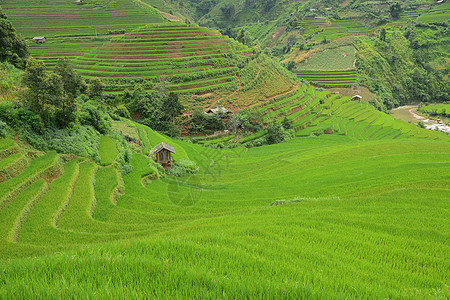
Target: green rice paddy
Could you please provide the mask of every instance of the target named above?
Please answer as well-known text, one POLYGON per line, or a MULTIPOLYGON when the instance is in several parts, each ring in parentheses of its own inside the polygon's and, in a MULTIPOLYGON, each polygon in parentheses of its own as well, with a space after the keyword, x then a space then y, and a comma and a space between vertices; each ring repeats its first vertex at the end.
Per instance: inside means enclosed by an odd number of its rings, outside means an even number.
POLYGON ((107 136, 102 136, 100 140, 100 142, 99 153, 101 161, 101 165, 105 166, 110 165, 113 163, 117 156, 118 156, 119 152, 113 139, 107 136))
POLYGON ((296 71, 297 76, 311 82, 316 85, 321 86, 327 87, 344 86, 349 86, 353 85, 357 83, 357 70, 348 70, 346 71, 296 71))
MULTIPOLYGON (((111 1, 93 0, 81 6, 59 0, 46 3, 32 0, 26 8, 21 1, 0 2, 24 36, 44 35, 54 37, 68 32, 82 35, 119 30, 129 31, 126 35, 102 39, 86 37, 51 39, 45 44, 32 46, 31 51, 52 67, 59 56, 71 56, 76 68, 85 78, 99 77, 110 83, 109 93, 119 92, 144 79, 149 80, 146 90, 152 89, 155 80, 164 74, 171 78, 173 91, 200 93, 229 85, 236 89, 238 76, 241 89, 236 91, 241 103, 261 112, 265 123, 279 121, 286 116, 296 131, 296 138, 281 144, 250 148, 240 147, 222 150, 167 137, 143 125, 126 120, 114 121, 112 126, 139 139, 129 160, 133 171, 121 177, 114 163, 119 153, 114 139, 102 136, 99 149, 100 164, 86 158, 69 156, 54 152, 42 153, 8 138, 0 140, 0 299, 56 298, 67 299, 201 298, 228 299, 254 298, 269 299, 449 299, 450 227, 448 213, 450 194, 450 138, 443 133, 422 129, 378 111, 368 104, 302 84, 279 80, 279 94, 267 79, 276 79, 277 69, 261 68, 260 60, 239 71, 234 56, 246 57, 251 51, 206 28, 190 27, 177 23, 164 23, 156 11, 136 9, 138 1, 111 1), (174 160, 189 159, 199 165, 199 172, 181 177, 161 176, 148 154, 161 141, 175 147, 174 160), (131 32, 132 26, 156 23, 131 32), (42 27, 42 15, 49 15, 42 27), (109 16, 116 17, 112 25, 109 16)), ((304 29, 318 40, 368 32, 364 25, 344 20, 330 23, 312 19, 304 29)), ((338 71, 328 70, 298 71, 300 78, 325 87, 354 85, 357 80, 355 70, 338 71)), ((243 138, 243 144, 264 137, 265 130, 243 138)), ((225 142, 231 136, 201 140, 205 145, 225 142)), ((160 10, 167 11, 160 0, 142 0, 160 10)))
MULTIPOLYGON (((113 166, 104 167, 80 159, 67 162, 56 177, 38 176, 54 162, 58 154, 51 153, 36 159, 18 176, 0 184, 2 195, 10 195, 0 208, 1 219, 0 266, 3 271, 0 293, 2 298, 56 297, 67 298, 103 297, 108 298, 150 297, 177 298, 203 297, 362 298, 447 298, 449 225, 447 215, 450 169, 448 139, 444 134, 437 140, 418 138, 368 140, 336 134, 294 139, 283 144, 247 149, 218 150, 169 139, 141 125, 128 123, 145 131, 151 146, 163 140, 174 145, 177 153, 183 153, 201 167, 199 173, 185 177, 156 179, 145 185, 142 180, 155 172, 147 157, 136 152, 130 160, 135 170, 121 179, 113 166), (20 191, 8 193, 21 185, 20 191)), ((341 116, 352 114, 353 108, 345 109, 341 103, 341 116)), ((354 122, 370 117, 361 110, 354 122)), ((0 145, 11 146, 11 141, 2 139, 0 145)))
POLYGON ((87 35, 94 36, 97 34, 105 34, 114 31, 130 30, 148 23, 155 23, 164 22, 164 20, 156 11, 149 9, 144 9, 138 5, 136 1, 114 0, 115 1, 93 0, 86 1, 85 5, 76 5, 74 1, 67 1, 61 0, 47 1, 33 0, 24 2, 20 0, 8 1, 0 1, 1 6, 12 22, 15 28, 26 38, 31 38, 37 36, 54 37, 72 35, 87 35), (114 22, 110 22, 113 18, 114 22))

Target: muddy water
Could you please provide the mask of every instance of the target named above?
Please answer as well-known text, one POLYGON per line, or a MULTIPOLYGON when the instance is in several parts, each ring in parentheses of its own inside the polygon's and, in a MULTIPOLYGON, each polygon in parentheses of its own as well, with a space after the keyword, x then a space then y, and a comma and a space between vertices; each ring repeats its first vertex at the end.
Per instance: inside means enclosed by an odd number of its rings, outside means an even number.
POLYGON ((398 119, 416 124, 420 121, 424 123, 426 128, 432 130, 437 130, 445 132, 450 134, 450 125, 436 122, 435 120, 429 119, 418 114, 417 111, 418 105, 408 105, 406 106, 402 106, 394 109, 389 112, 394 117, 398 119))
POLYGON ((407 105, 409 106, 402 106, 391 110, 390 113, 392 116, 398 119, 402 120, 406 122, 410 122, 416 124, 420 121, 424 122, 424 121, 416 117, 415 116, 417 107, 419 106, 411 105, 407 105))

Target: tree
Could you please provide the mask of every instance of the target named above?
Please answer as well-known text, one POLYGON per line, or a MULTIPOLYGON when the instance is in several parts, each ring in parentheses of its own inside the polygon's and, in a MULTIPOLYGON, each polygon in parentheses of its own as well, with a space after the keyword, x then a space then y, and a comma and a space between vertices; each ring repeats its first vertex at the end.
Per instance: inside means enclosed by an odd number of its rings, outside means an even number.
POLYGON ((162 99, 163 98, 167 95, 171 85, 172 84, 168 81, 166 76, 162 76, 159 78, 159 82, 155 85, 155 89, 158 93, 160 98, 162 99))
POLYGON ((100 78, 92 78, 89 82, 87 92, 89 97, 92 98, 97 98, 102 99, 103 97, 103 93, 105 89, 106 85, 102 82, 100 78))
POLYGON ((64 92, 66 97, 73 100, 79 95, 82 85, 82 81, 81 77, 73 68, 68 58, 60 58, 57 63, 54 69, 54 72, 62 77, 63 85, 64 92))
POLYGON ((182 110, 184 109, 184 106, 180 103, 179 98, 177 93, 170 92, 167 96, 162 99, 161 103, 161 107, 160 109, 163 114, 163 120, 164 120, 170 123, 174 123, 175 118, 180 115, 182 114, 182 110))
POLYGON ((14 28, 0 8, 0 61, 8 61, 13 64, 17 67, 23 69, 25 66, 27 57, 29 56, 28 48, 26 43, 23 38, 19 36, 16 32, 14 28))
POLYGON ((26 65, 25 71, 22 78, 22 82, 28 88, 25 92, 24 99, 25 104, 33 111, 41 116, 42 120, 47 124, 53 120, 62 128, 66 126, 71 122, 75 120, 76 104, 75 97, 81 86, 81 80, 77 74, 66 65, 67 62, 63 62, 55 68, 55 73, 47 74, 44 63, 33 59, 29 59, 26 65))
POLYGON ((381 28, 380 35, 380 39, 381 41, 385 41, 386 39, 386 30, 384 27, 382 30, 381 28))
POLYGON ((222 6, 220 9, 225 19, 229 20, 234 16, 235 12, 235 6, 232 4, 229 4, 222 6))
POLYGON ((46 108, 45 94, 46 92, 46 83, 47 75, 44 63, 33 59, 29 59, 26 64, 25 72, 23 74, 22 81, 24 85, 28 87, 25 93, 24 99, 27 106, 33 111, 37 113, 42 113, 46 108))
POLYGON ((287 69, 291 71, 293 68, 294 70, 295 65, 295 61, 292 60, 288 62, 287 65, 287 69))
POLYGON ((276 0, 262 0, 262 6, 264 11, 267 12, 271 10, 275 5, 276 4, 276 0))
POLYGON ((267 143, 270 144, 274 144, 278 143, 283 142, 285 138, 283 129, 281 125, 275 122, 272 123, 272 124, 267 127, 267 143))
POLYGON ((283 121, 282 119, 282 123, 281 123, 283 128, 286 129, 290 129, 292 128, 292 124, 291 123, 288 119, 286 115, 285 114, 283 121))
POLYGON ((390 6, 390 13, 393 19, 394 18, 399 18, 400 14, 402 9, 400 3, 396 2, 390 6))

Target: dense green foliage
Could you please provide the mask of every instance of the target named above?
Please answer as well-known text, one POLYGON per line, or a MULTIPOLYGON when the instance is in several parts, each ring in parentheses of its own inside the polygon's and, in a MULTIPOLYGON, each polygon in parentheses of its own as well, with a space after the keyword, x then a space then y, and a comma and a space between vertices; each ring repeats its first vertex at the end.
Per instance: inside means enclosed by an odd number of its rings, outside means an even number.
POLYGON ((16 66, 16 67, 23 68, 25 64, 25 59, 29 56, 27 45, 24 40, 21 36, 17 34, 13 26, 5 14, 0 7, 0 62, 8 61, 16 66))
POLYGON ((60 59, 57 64, 53 73, 48 74, 43 62, 30 59, 27 63, 23 77, 23 83, 27 88, 25 95, 25 105, 37 114, 39 114, 41 118, 47 125, 52 122, 56 122, 59 127, 63 128, 75 120, 76 106, 75 99, 80 92, 82 85, 81 77, 73 70, 67 59, 60 59))
POLYGON ((436 105, 431 105, 419 107, 418 111, 421 112, 428 114, 433 117, 438 116, 450 118, 450 104, 440 104, 436 105))
POLYGON ((449 84, 444 78, 449 69, 441 70, 434 69, 431 63, 436 58, 436 51, 445 51, 448 47, 447 27, 425 27, 411 26, 402 30, 396 29, 387 30, 384 42, 382 39, 362 40, 356 43, 359 59, 357 63, 358 68, 364 75, 364 81, 376 92, 378 97, 388 109, 400 105, 413 102, 438 102, 448 100, 449 94, 449 84))

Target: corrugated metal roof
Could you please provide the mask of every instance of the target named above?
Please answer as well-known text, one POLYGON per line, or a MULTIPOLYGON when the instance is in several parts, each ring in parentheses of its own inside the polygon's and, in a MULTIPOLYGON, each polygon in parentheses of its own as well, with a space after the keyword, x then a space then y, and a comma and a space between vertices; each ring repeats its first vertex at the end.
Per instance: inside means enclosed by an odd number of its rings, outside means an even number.
POLYGON ((153 151, 153 152, 157 153, 161 151, 163 149, 167 150, 173 153, 176 153, 174 147, 163 142, 159 144, 152 149, 153 151))
POLYGON ((225 109, 227 108, 221 107, 216 107, 218 108, 210 109, 206 112, 209 113, 215 113, 213 114, 220 112, 229 113, 233 112, 232 111, 225 109))

